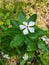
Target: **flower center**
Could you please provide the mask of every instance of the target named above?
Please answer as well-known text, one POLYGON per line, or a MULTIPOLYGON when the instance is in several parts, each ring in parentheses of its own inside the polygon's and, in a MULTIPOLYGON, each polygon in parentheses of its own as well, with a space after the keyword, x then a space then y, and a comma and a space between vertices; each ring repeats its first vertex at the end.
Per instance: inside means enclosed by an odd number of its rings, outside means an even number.
POLYGON ((26 25, 26 29, 27 28, 30 26, 26 25))

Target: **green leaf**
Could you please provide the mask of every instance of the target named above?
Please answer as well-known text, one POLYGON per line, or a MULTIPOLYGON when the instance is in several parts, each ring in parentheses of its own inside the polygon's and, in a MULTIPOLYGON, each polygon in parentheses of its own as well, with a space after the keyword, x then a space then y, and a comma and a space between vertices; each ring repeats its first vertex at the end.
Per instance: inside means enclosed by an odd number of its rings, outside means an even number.
POLYGON ((25 42, 27 45, 27 51, 34 51, 36 49, 36 45, 33 40, 32 40, 28 37, 26 37, 26 41, 25 42))
POLYGON ((29 34, 29 38, 32 38, 30 39, 35 40, 36 39, 37 41, 37 39, 45 34, 45 31, 41 30, 43 29, 36 28, 34 33, 33 34, 29 34))
POLYGON ((11 21, 11 22, 13 25, 18 27, 19 26, 18 21, 14 20, 11 21))
POLYGON ((0 12, 0 17, 1 19, 4 18, 4 13, 0 12))
POLYGON ((48 29, 45 33, 46 36, 49 37, 49 31, 48 29))
POLYGON ((34 53, 32 51, 27 53, 30 60, 33 58, 34 58, 34 53))
POLYGON ((41 53, 39 56, 43 64, 41 65, 49 65, 49 54, 45 52, 46 53, 41 53), (46 59, 46 57, 47 57, 47 58, 46 59))
POLYGON ((31 16, 28 20, 29 21, 34 21, 35 22, 37 18, 37 15, 35 14, 31 16))
POLYGON ((10 13, 6 13, 5 17, 3 18, 7 19, 10 15, 10 13))
POLYGON ((0 65, 4 65, 3 61, 0 59, 0 65))
POLYGON ((20 65, 24 65, 26 62, 26 60, 22 60, 20 63, 20 65))
POLYGON ((24 36, 21 34, 17 34, 11 42, 10 45, 12 47, 16 47, 21 45, 21 44, 24 40, 24 36))
POLYGON ((18 21, 22 22, 26 21, 26 17, 24 13, 22 12, 21 11, 18 15, 18 21))
POLYGON ((44 42, 42 42, 44 41, 39 39, 37 43, 38 43, 38 48, 45 52, 45 51, 48 52, 49 52, 49 51, 46 46, 44 42))

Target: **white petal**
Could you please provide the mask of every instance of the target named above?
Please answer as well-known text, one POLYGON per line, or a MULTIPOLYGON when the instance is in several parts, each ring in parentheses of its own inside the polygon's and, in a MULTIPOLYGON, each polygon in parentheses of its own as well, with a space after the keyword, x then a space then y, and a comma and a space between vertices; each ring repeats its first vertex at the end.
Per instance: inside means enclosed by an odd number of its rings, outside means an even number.
POLYGON ((48 44, 48 41, 45 41, 46 44, 48 44))
POLYGON ((22 30, 26 27, 23 25, 18 26, 20 27, 20 30, 22 30))
POLYGON ((2 57, 8 57, 8 55, 6 54, 2 57))
POLYGON ((27 22, 23 22, 24 25, 27 25, 27 22))
POLYGON ((49 38, 47 38, 48 43, 49 42, 49 38))
POLYGON ((9 59, 9 56, 6 54, 2 56, 5 57, 3 58, 9 59))
POLYGON ((46 42, 47 45, 49 42, 49 38, 47 38, 45 42, 46 42))
POLYGON ((44 42, 46 39, 45 37, 41 37, 41 38, 44 42))
POLYGON ((28 54, 25 53, 23 57, 24 60, 28 60, 28 54))
POLYGON ((45 40, 46 42, 47 38, 46 36, 42 36, 41 38, 44 42, 45 40))
POLYGON ((35 31, 34 27, 30 27, 28 28, 31 33, 34 33, 35 31))
POLYGON ((28 29, 27 28, 23 30, 23 32, 25 35, 28 34, 28 29))
POLYGON ((35 23, 32 21, 30 21, 29 24, 29 26, 34 26, 35 23))

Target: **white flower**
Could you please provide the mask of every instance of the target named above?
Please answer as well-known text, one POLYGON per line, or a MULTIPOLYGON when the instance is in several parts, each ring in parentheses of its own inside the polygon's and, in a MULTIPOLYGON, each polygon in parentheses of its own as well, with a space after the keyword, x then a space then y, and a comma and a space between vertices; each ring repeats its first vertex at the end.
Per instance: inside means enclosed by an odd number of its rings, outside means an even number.
POLYGON ((40 38, 44 41, 46 41, 47 36, 46 38, 46 36, 43 36, 40 38))
POLYGON ((49 45, 49 38, 46 37, 48 36, 42 36, 41 38, 45 43, 49 45))
POLYGON ((33 26, 34 26, 35 23, 32 21, 30 21, 29 24, 27 22, 23 22, 23 25, 18 26, 21 28, 19 29, 24 31, 23 32, 25 35, 29 33, 28 30, 32 33, 34 33, 35 30, 33 26))
POLYGON ((49 38, 47 38, 45 42, 47 42, 45 43, 49 45, 49 38))
POLYGON ((3 58, 9 59, 11 58, 7 55, 9 54, 6 54, 2 56, 5 57, 3 58))
POLYGON ((24 60, 28 60, 28 54, 25 53, 23 57, 24 60))

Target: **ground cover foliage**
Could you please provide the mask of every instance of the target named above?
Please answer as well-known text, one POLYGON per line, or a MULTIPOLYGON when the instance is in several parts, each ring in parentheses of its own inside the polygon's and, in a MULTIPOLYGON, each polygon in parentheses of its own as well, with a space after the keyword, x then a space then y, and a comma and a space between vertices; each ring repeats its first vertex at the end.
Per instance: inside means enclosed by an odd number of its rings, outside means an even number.
MULTIPOLYGON (((36 13, 38 12, 34 11, 37 9, 35 9, 38 5, 40 8, 38 9, 42 9, 49 1, 44 0, 40 1, 41 0, 36 1, 36 0, 35 1, 31 0, 32 1, 24 0, 20 1, 14 0, 16 1, 12 0, 4 0, 6 1, 2 0, 2 1, 0 0, 0 65, 8 65, 9 62, 9 65, 12 65, 11 59, 14 57, 15 58, 14 63, 13 65, 15 64, 16 65, 16 64, 19 65, 17 64, 24 65, 49 65, 49 30, 46 28, 47 29, 39 28, 37 21, 38 23, 40 20, 38 15, 41 15, 36 13), (25 28, 29 29, 28 33, 26 33, 27 31, 25 33, 25 35, 23 31, 25 29, 21 30, 23 28, 20 28, 20 25, 23 25, 24 22, 28 24, 26 28, 25 26, 25 28), (29 25, 30 21, 32 24, 30 24, 31 28, 33 25, 33 28, 30 32, 29 25)), ((43 14, 45 14, 44 12, 43 14)), ((25 25, 26 27, 26 24, 25 25)))

